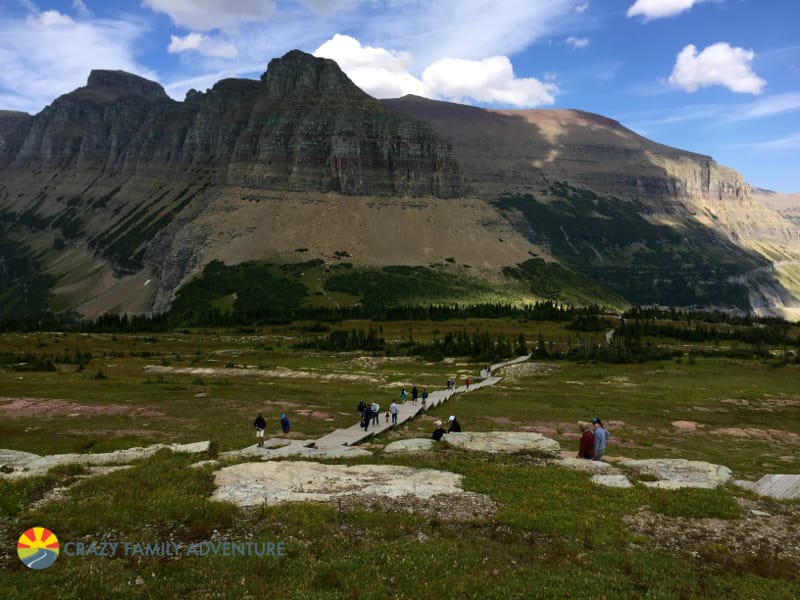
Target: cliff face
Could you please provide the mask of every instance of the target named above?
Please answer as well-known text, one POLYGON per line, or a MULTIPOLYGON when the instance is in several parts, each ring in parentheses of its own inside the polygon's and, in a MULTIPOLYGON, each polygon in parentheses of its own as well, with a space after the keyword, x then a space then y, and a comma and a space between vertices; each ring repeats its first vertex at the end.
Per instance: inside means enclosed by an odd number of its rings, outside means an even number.
POLYGON ((295 51, 271 62, 261 81, 225 80, 206 93, 191 92, 183 104, 169 100, 160 85, 121 71, 92 71, 87 86, 61 97, 33 119, 26 134, 4 126, 0 135, 0 156, 9 171, 95 169, 103 173, 130 177, 151 171, 159 175, 173 171, 181 178, 188 169, 200 167, 213 174, 215 183, 260 188, 279 187, 295 191, 336 192, 355 195, 376 194, 401 194, 449 197, 461 194, 461 175, 448 144, 437 137, 428 125, 387 109, 357 88, 333 62, 295 51))
POLYGON ((0 110, 0 249, 16 247, 14 261, 47 271, 45 279, 12 283, 21 289, 43 289, 53 280, 54 305, 93 316, 105 311, 139 313, 167 310, 178 288, 213 259, 230 264, 263 259, 287 262, 319 258, 331 263, 344 256, 358 265, 463 264, 499 279, 502 271, 536 257, 558 262, 607 284, 636 303, 712 303, 705 291, 727 285, 751 286, 753 306, 789 306, 800 297, 800 286, 787 290, 789 278, 800 281, 798 226, 752 198, 748 184, 736 173, 703 156, 656 144, 604 117, 578 111, 494 111, 413 97, 378 102, 357 88, 334 62, 295 51, 272 61, 260 80, 225 79, 204 92, 190 91, 183 102, 172 101, 158 84, 121 71, 92 71, 86 86, 60 97, 36 116, 0 110))

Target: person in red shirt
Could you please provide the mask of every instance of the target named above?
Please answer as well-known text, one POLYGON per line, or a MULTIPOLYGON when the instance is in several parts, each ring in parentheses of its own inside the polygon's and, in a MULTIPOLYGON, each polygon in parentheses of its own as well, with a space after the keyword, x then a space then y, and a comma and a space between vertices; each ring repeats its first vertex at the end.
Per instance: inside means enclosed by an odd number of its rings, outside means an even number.
POLYGON ((582 432, 582 434, 579 445, 578 458, 590 459, 590 460, 594 459, 594 434, 589 424, 585 422, 579 422, 578 425, 582 432))

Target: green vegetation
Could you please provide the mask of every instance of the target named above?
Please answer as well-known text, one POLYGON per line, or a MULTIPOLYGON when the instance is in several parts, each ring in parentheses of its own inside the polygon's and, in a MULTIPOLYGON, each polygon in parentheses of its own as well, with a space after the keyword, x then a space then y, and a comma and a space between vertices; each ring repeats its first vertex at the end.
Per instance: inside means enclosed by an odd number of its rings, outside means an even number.
POLYGON ((547 245, 554 256, 572 270, 608 287, 631 304, 651 304, 673 306, 730 306, 747 309, 749 305, 746 285, 730 281, 766 263, 765 259, 741 249, 697 223, 687 222, 678 227, 655 224, 646 218, 647 208, 636 201, 624 201, 614 198, 604 198, 586 190, 576 189, 564 183, 553 183, 546 196, 535 198, 531 195, 503 195, 494 202, 500 210, 515 210, 524 215, 535 239, 547 245))
MULTIPOLYGON (((735 536, 710 538, 706 524, 739 532, 783 519, 796 528, 799 504, 761 500, 732 485, 713 490, 660 490, 637 484, 628 490, 595 486, 590 473, 558 468, 535 454, 489 455, 442 446, 418 457, 376 454, 347 464, 384 464, 436 469, 462 474, 464 489, 489 496, 498 505, 495 515, 458 521, 416 512, 385 512, 381 506, 296 504, 243 509, 210 499, 216 466, 189 467, 200 459, 217 458, 224 465, 245 459, 184 455, 161 451, 125 470, 89 477, 87 468, 69 464, 50 471, 46 476, 12 481, 0 479, 0 548, 0 580, 4 598, 28 598, 34 581, 37 594, 64 597, 162 597, 411 598, 452 597, 475 598, 792 598, 800 596, 799 558, 768 540, 743 548, 735 536), (286 557, 140 556, 61 556, 53 567, 34 573, 17 561, 13 548, 21 532, 34 524, 52 529, 61 541, 159 543, 286 542, 286 557), (753 506, 771 513, 771 518, 752 518, 753 506), (647 516, 649 525, 631 525, 647 516)), ((357 401, 388 403, 402 384, 441 389, 448 377, 475 377, 485 363, 471 360, 473 346, 523 345, 541 356, 569 357, 571 349, 604 345, 606 331, 620 322, 595 311, 557 320, 499 319, 316 322, 148 333, 5 333, 0 336, 0 438, 6 448, 37 453, 106 451, 161 442, 191 442, 211 438, 220 452, 252 444, 251 423, 256 411, 266 414, 269 435, 277 435, 279 413, 291 415, 293 439, 312 438, 355 422, 357 401), (415 352, 437 346, 452 360, 432 362, 415 352), (297 347, 318 335, 338 348, 297 347), (54 366, 34 373, 18 369, 22 363, 54 366)), ((671 358, 618 364, 602 360, 541 360, 507 372, 499 384, 455 396, 444 405, 373 441, 430 436, 431 420, 455 413, 467 431, 541 430, 571 451, 577 447, 577 420, 601 415, 612 432, 609 458, 683 458, 727 465, 738 479, 755 479, 769 472, 798 472, 800 373, 795 346, 743 335, 766 327, 716 315, 703 322, 664 312, 647 320, 672 327, 669 338, 642 331, 639 346, 661 347, 671 358), (696 342, 680 338, 698 326, 742 331, 742 337, 696 342), (764 358, 729 358, 725 353, 736 348, 752 351, 764 346, 764 358), (696 431, 684 431, 672 425, 679 420, 696 422, 696 431), (735 429, 747 429, 747 437, 730 435, 735 429)), ((799 326, 783 324, 786 339, 797 339, 799 326)), ((209 298, 230 296, 217 289, 209 298)))

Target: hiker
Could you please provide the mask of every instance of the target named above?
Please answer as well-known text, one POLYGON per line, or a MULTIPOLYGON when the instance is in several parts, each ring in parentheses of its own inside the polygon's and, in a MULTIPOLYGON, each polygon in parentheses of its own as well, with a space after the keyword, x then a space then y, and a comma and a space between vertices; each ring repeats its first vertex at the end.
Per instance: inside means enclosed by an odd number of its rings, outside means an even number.
POLYGON ((461 432, 462 430, 461 426, 455 416, 451 415, 449 418, 449 428, 447 433, 456 432, 461 432))
POLYGON ((446 432, 442 425, 442 420, 437 420, 433 422, 435 427, 432 434, 431 439, 436 441, 440 441, 442 437, 446 432))
POLYGON ((390 416, 390 412, 387 410, 385 414, 385 423, 388 424, 389 422, 390 416))
POLYGON ((266 425, 266 421, 260 412, 253 422, 253 426, 255 427, 258 447, 263 447, 264 439, 264 432, 266 425))
POLYGON ((372 411, 371 406, 365 403, 362 415, 362 425, 367 432, 371 419, 372 421, 372 411))
POLYGON ((422 409, 426 411, 427 400, 429 395, 426 388, 424 387, 423 387, 421 396, 422 400, 422 409))
POLYGON ((412 404, 416 406, 419 394, 418 390, 416 386, 414 386, 411 393, 412 395, 412 404))
POLYGON ((581 421, 577 423, 582 433, 579 445, 578 458, 590 459, 594 459, 594 435, 589 424, 585 422, 581 421))
POLYGON ((290 429, 290 421, 285 413, 282 413, 280 419, 280 424, 284 437, 288 436, 290 429))
POLYGON ((594 428, 593 434, 594 436, 594 460, 601 461, 606 451, 606 443, 609 436, 609 432, 604 426, 600 418, 594 417, 591 422, 594 428))
POLYGON ((371 412, 372 420, 374 425, 379 426, 380 424, 379 420, 380 412, 380 406, 377 402, 373 402, 371 406, 371 412))
POLYGON ((397 424, 398 414, 399 407, 397 403, 393 401, 389 407, 389 412, 391 415, 392 424, 393 426, 397 424))
POLYGON ((362 400, 360 400, 357 407, 357 413, 361 415, 363 419, 363 414, 365 410, 367 407, 366 403, 362 400))
POLYGON ((466 383, 466 390, 464 391, 468 391, 469 390, 470 382, 470 378, 466 378, 465 385, 466 383))
POLYGON ((402 403, 406 403, 408 396, 408 394, 405 387, 403 387, 400 393, 400 399, 402 403))

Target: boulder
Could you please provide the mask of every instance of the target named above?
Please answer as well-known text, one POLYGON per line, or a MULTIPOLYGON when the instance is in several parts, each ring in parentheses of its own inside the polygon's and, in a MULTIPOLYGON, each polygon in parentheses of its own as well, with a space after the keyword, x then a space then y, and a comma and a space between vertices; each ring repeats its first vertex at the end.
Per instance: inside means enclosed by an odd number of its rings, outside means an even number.
POLYGON ((210 441, 205 441, 187 444, 157 444, 146 447, 137 447, 105 453, 91 454, 79 454, 75 453, 55 455, 40 456, 32 454, 3 450, 0 459, 4 456, 15 457, 13 469, 8 475, 14 478, 42 475, 55 466, 69 464, 96 465, 104 465, 118 463, 127 463, 151 456, 162 449, 168 449, 174 452, 193 453, 199 453, 208 452, 210 448, 210 441))
POLYGON ((472 504, 493 505, 489 497, 462 490, 462 475, 444 471, 389 465, 331 465, 307 461, 275 461, 271 462, 243 463, 223 468, 215 473, 216 489, 211 498, 235 503, 240 506, 271 505, 297 501, 338 502, 347 502, 354 497, 368 498, 379 506, 391 506, 393 501, 412 498, 425 504, 432 502, 442 504, 442 497, 468 499, 472 504))
POLYGON ((559 457, 561 449, 559 443, 540 434, 532 432, 517 432, 495 431, 493 432, 465 432, 445 434, 442 439, 455 447, 493 453, 513 453, 521 451, 536 451, 559 457))
POLYGON ((636 471, 641 474, 658 477, 658 481, 652 481, 644 482, 646 486, 666 489, 676 489, 688 487, 699 488, 715 488, 726 483, 732 479, 731 469, 723 466, 701 461, 691 461, 684 459, 649 459, 647 460, 631 460, 620 463, 622 467, 636 471))
POLYGON ((556 463, 557 465, 577 470, 592 472, 602 472, 607 474, 614 473, 619 473, 617 469, 610 464, 602 461, 597 461, 578 458, 573 457, 565 457, 556 463))
POLYGON ((630 488, 632 485, 628 478, 623 475, 599 475, 593 475, 591 479, 594 483, 608 487, 625 488, 630 488))
POLYGON ((384 453, 417 453, 429 451, 433 448, 435 441, 429 438, 412 438, 410 439, 400 440, 392 442, 386 446, 383 450, 384 453))
POLYGON ((752 482, 736 481, 737 485, 753 491, 761 495, 778 499, 796 499, 800 498, 800 475, 796 474, 769 474, 764 476, 756 482, 752 482))

